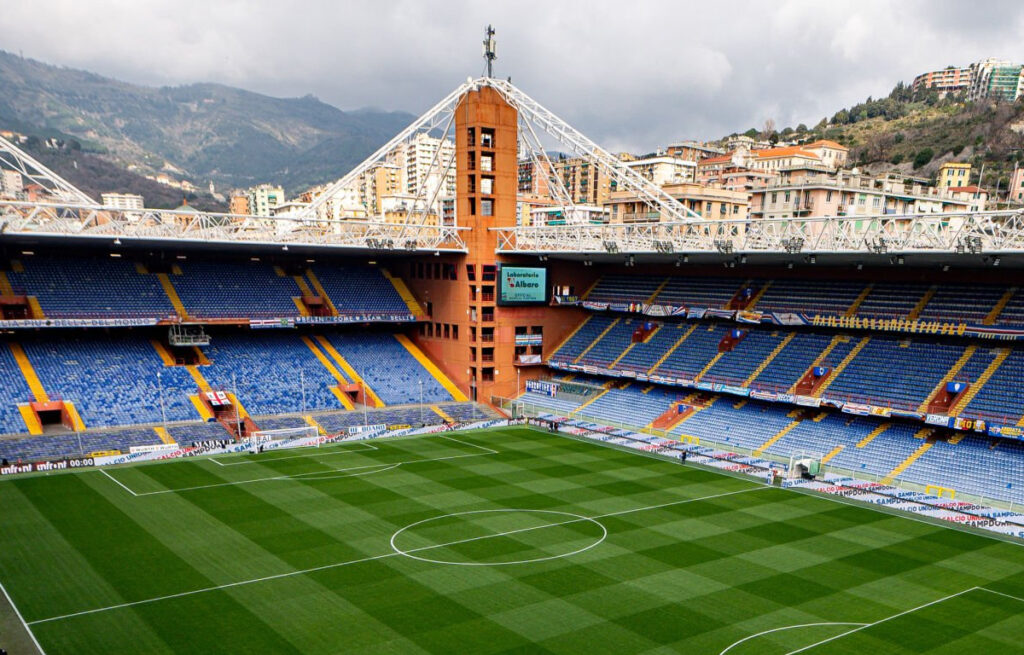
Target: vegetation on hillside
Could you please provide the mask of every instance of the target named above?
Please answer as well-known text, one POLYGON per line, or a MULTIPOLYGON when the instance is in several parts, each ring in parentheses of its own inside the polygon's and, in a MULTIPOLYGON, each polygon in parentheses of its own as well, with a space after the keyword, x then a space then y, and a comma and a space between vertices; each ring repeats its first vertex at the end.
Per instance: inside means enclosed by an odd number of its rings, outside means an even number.
POLYGON ((990 101, 968 102, 957 96, 940 97, 934 92, 915 96, 907 86, 900 82, 886 98, 867 100, 823 119, 811 129, 804 125, 785 128, 778 132, 752 131, 760 137, 771 137, 775 140, 805 142, 821 139, 833 140, 850 148, 850 163, 875 173, 890 171, 909 176, 932 177, 943 162, 960 161, 973 163, 976 177, 984 163, 985 169, 983 186, 991 190, 1007 188, 1009 177, 1016 165, 1024 162, 1024 99, 1014 102, 990 101))

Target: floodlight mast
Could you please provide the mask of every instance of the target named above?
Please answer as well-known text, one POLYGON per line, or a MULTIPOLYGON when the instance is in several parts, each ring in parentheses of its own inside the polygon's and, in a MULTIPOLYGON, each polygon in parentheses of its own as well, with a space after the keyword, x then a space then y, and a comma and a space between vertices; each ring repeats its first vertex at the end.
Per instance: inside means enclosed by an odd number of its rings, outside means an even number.
POLYGON ((493 77, 492 70, 493 62, 496 58, 496 42, 494 38, 495 30, 489 24, 485 30, 485 38, 483 42, 483 56, 486 62, 487 76, 489 78, 493 77))

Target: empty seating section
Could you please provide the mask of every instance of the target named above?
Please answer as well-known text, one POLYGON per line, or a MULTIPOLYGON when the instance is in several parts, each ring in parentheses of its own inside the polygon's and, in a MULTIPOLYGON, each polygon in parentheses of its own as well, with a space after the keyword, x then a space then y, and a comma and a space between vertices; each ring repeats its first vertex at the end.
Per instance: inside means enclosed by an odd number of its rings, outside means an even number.
POLYGON ((736 278, 725 278, 703 277, 692 278, 686 277, 673 277, 657 296, 654 302, 669 305, 678 305, 699 308, 725 308, 744 285, 744 280, 736 278))
POLYGON ((727 397, 718 400, 709 407, 693 414, 671 430, 671 434, 693 436, 706 440, 750 450, 757 448, 793 421, 787 414, 793 411, 792 407, 780 405, 752 404, 744 406, 741 411, 735 410, 731 401, 727 397))
POLYGON ((190 317, 197 318, 252 317, 258 318, 297 316, 298 311, 292 298, 302 295, 300 289, 291 277, 277 275, 272 266, 262 263, 239 263, 187 261, 180 264, 181 274, 168 276, 190 317))
POLYGON ((7 343, 0 341, 0 434, 11 434, 27 432, 26 426, 17 405, 33 400, 31 392, 7 343))
POLYGON ((1024 325, 1024 288, 1017 288, 1005 306, 996 318, 995 323, 1001 325, 1024 325))
POLYGON ((326 335, 332 344, 373 390, 385 404, 419 403, 421 398, 424 403, 451 401, 452 397, 430 373, 415 359, 391 333, 340 333, 326 335))
POLYGON ((196 391, 196 386, 185 369, 165 366, 147 339, 123 334, 114 340, 105 335, 89 333, 85 335, 65 335, 59 339, 39 339, 23 341, 22 345, 44 388, 51 398, 73 401, 87 428, 108 427, 162 422, 160 398, 167 421, 191 420, 198 417, 187 395, 196 391))
POLYGON ((1020 503, 1024 500, 1024 442, 1003 440, 993 444, 991 440, 971 435, 966 437, 957 444, 939 441, 913 464, 904 476, 954 489, 961 493, 969 493, 990 498, 995 497, 1020 503))
POLYGON ((366 412, 365 419, 363 412, 353 411, 320 415, 315 417, 318 423, 330 433, 340 432, 352 427, 364 425, 411 426, 424 424, 429 425, 438 425, 444 422, 442 418, 428 407, 408 407, 366 412))
POLYGON ((730 351, 725 353, 705 374, 701 380, 733 385, 742 385, 761 363, 786 337, 786 332, 765 330, 748 330, 745 337, 730 351))
POLYGON ((598 282, 587 296, 587 300, 602 302, 642 302, 650 298, 666 278, 654 276, 604 275, 598 282))
POLYGON ((611 389, 587 406, 584 411, 588 417, 625 425, 645 426, 669 409, 673 400, 683 397, 686 393, 663 389, 656 389, 646 394, 642 393, 642 387, 635 382, 624 389, 611 389))
POLYGON ((291 413, 297 411, 339 409, 343 406, 329 389, 338 383, 296 333, 263 333, 257 331, 232 334, 216 335, 204 350, 214 365, 200 368, 211 386, 233 392, 235 388, 244 407, 251 415, 291 413))
POLYGON ((185 425, 167 426, 168 433, 179 445, 187 446, 194 442, 200 441, 230 439, 231 435, 220 423, 212 421, 205 423, 190 423, 185 425))
POLYGON ((928 396, 962 354, 965 346, 961 345, 948 345, 916 340, 912 341, 875 336, 833 380, 824 395, 828 397, 854 402, 869 402, 876 405, 908 410, 916 409, 928 396))
POLYGON ((981 324, 1006 291, 1005 287, 986 285, 972 285, 944 284, 939 286, 920 314, 919 320, 950 320, 958 322, 981 324))
POLYGON ((728 333, 730 326, 721 326, 714 324, 701 324, 690 335, 669 357, 656 368, 654 372, 659 374, 693 379, 703 369, 718 352, 718 346, 723 337, 728 333))
POLYGON ((632 342, 632 337, 634 330, 641 325, 642 321, 624 319, 617 323, 595 343, 586 356, 586 362, 603 367, 608 367, 613 361, 617 359, 632 342))
POLYGON ((320 282, 339 314, 357 314, 376 313, 409 315, 409 309, 390 281, 378 269, 371 267, 347 266, 348 267, 318 265, 313 269, 316 277, 320 282))
MULTIPOLYGON (((601 302, 645 302, 701 308, 725 309, 742 288, 750 288, 752 295, 764 290, 753 309, 764 312, 843 316, 853 307, 862 293, 871 288, 853 314, 858 317, 884 319, 907 318, 933 285, 915 282, 888 282, 874 283, 858 280, 787 278, 746 280, 742 278, 671 276, 667 278, 657 275, 632 275, 611 274, 601 277, 586 299, 601 302)), ((935 284, 935 291, 918 316, 920 320, 958 322, 977 324, 984 321, 1010 287, 996 284, 951 283, 935 284)), ((1024 293, 1015 293, 994 321, 998 324, 1024 325, 1024 293)))
POLYGON ((640 372, 648 372, 657 362, 672 346, 683 335, 690 326, 684 323, 665 323, 653 334, 649 336, 648 341, 635 344, 629 351, 618 363, 615 368, 640 372))
POLYGON ((593 315, 551 356, 552 361, 569 363, 576 359, 613 321, 612 317, 600 315, 593 315))
POLYGON ((1017 423, 1024 415, 1024 361, 1024 350, 1013 350, 974 396, 965 408, 961 410, 960 415, 969 418, 980 418, 992 421, 996 419, 1011 425, 1017 423))
POLYGON ((868 283, 813 279, 778 279, 768 286, 756 305, 756 310, 764 312, 779 312, 829 315, 844 315, 866 287, 868 283))
POLYGON ((856 315, 860 317, 885 319, 906 318, 922 298, 930 286, 923 284, 893 283, 877 283, 858 308, 856 315))
POLYGON ((127 453, 132 446, 141 446, 159 444, 161 440, 151 428, 136 428, 114 431, 91 431, 0 440, 0 456, 14 462, 20 459, 24 461, 77 457, 100 451, 119 450, 127 453))
POLYGON ((758 375, 751 384, 752 388, 784 393, 797 383, 828 345, 832 339, 832 335, 812 333, 797 333, 794 337, 758 375))
POLYGON ((10 283, 17 293, 36 297, 47 318, 85 318, 108 317, 131 318, 167 318, 177 315, 156 275, 139 273, 132 262, 109 258, 64 257, 56 258, 33 256, 22 259, 24 271, 7 273, 10 283))

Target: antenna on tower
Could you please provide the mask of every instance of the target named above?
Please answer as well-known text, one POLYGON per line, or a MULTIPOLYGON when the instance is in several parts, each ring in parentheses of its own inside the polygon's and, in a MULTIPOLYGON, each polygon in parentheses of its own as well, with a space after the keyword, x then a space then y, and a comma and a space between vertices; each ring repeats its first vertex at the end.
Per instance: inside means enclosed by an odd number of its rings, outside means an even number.
POLYGON ((491 25, 488 25, 485 31, 485 38, 483 42, 483 57, 485 58, 487 66, 487 77, 491 79, 493 62, 496 58, 496 42, 494 38, 495 31, 491 25))

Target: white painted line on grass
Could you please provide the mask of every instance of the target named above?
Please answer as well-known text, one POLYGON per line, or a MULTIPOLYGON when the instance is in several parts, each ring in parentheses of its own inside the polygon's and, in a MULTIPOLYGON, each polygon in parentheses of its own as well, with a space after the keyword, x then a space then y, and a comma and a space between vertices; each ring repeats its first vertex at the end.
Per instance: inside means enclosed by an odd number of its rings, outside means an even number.
POLYGON ((99 472, 114 482, 123 489, 129 493, 133 496, 138 496, 138 494, 128 487, 109 474, 105 469, 101 468, 100 467, 99 472))
MULTIPOLYGON (((440 564, 464 566, 505 566, 539 562, 568 557, 585 551, 600 545, 608 536, 607 528, 597 520, 573 513, 553 510, 503 508, 457 512, 424 519, 410 524, 400 529, 393 534, 390 540, 391 547, 398 554, 424 562, 440 564), (461 562, 424 557, 420 557, 414 554, 418 549, 403 550, 396 545, 396 538, 405 531, 425 523, 455 516, 490 513, 502 513, 504 512, 540 513, 575 517, 571 520, 529 527, 501 533, 503 536, 564 525, 577 522, 589 522, 599 527, 602 532, 600 538, 590 544, 571 552, 525 560, 498 562, 461 562)), ((477 540, 477 537, 453 542, 447 542, 446 546, 477 540)))
POLYGON ((867 624, 854 622, 819 622, 817 623, 809 623, 779 627, 763 631, 743 638, 726 647, 719 655, 725 655, 733 648, 743 643, 762 636, 778 632, 801 628, 823 626, 864 626, 867 624))
MULTIPOLYGON (((313 458, 312 453, 280 457, 266 456, 271 453, 265 453, 257 460, 246 459, 225 463, 219 460, 224 459, 237 459, 239 455, 243 455, 246 453, 238 453, 238 454, 207 458, 206 461, 210 461, 222 467, 245 465, 270 463, 285 460, 300 458, 313 458)), ((334 452, 323 453, 321 448, 307 447, 311 450, 317 450, 316 457, 326 457, 342 455, 356 454, 363 451, 375 451, 380 449, 364 440, 355 442, 341 442, 345 445, 357 444, 363 446, 362 450, 338 450, 334 452)))
POLYGON ((378 469, 383 466, 390 467, 372 472, 380 472, 393 469, 403 464, 412 464, 424 462, 443 461, 463 458, 476 457, 498 454, 495 450, 455 440, 454 441, 486 451, 481 453, 473 453, 432 458, 420 459, 397 462, 392 466, 386 463, 382 463, 321 471, 273 476, 262 478, 209 484, 183 488, 168 489, 146 492, 136 492, 112 476, 103 469, 98 470, 135 497, 141 497, 220 487, 271 481, 291 480, 300 478, 319 479, 311 476, 324 476, 334 473, 342 473, 373 468, 378 469))
POLYGON ((978 587, 978 589, 984 591, 1002 596, 1008 598, 1022 602, 1024 602, 1024 598, 1003 592, 998 591, 994 590, 984 587, 978 587))
POLYGON ((24 627, 30 638, 38 651, 41 655, 45 655, 45 652, 36 638, 29 624, 25 620, 2 583, 0 583, 0 590, 14 611, 18 619, 24 627))
POLYGON ((833 641, 868 628, 878 625, 945 601, 982 588, 976 586, 964 590, 889 616, 874 622, 863 624, 853 629, 787 653, 785 655, 794 655, 833 641))
MULTIPOLYGON (((94 614, 146 604, 154 603, 199 594, 244 586, 252 584, 297 576, 372 561, 399 556, 400 552, 392 551, 383 554, 329 564, 307 569, 293 571, 247 580, 240 581, 136 601, 129 602, 31 621, 25 625, 33 625, 58 621, 81 616, 94 614)), ((553 527, 582 520, 594 520, 602 517, 597 516, 558 523, 521 529, 416 548, 404 552, 413 553, 486 539, 501 537, 542 528, 553 527)), ((666 506, 697 502, 735 494, 762 490, 770 487, 758 486, 750 489, 682 500, 670 503, 638 508, 628 511, 637 512, 647 509, 658 509, 666 506)), ((627 512, 615 512, 602 516, 612 516, 622 514, 627 512)))

